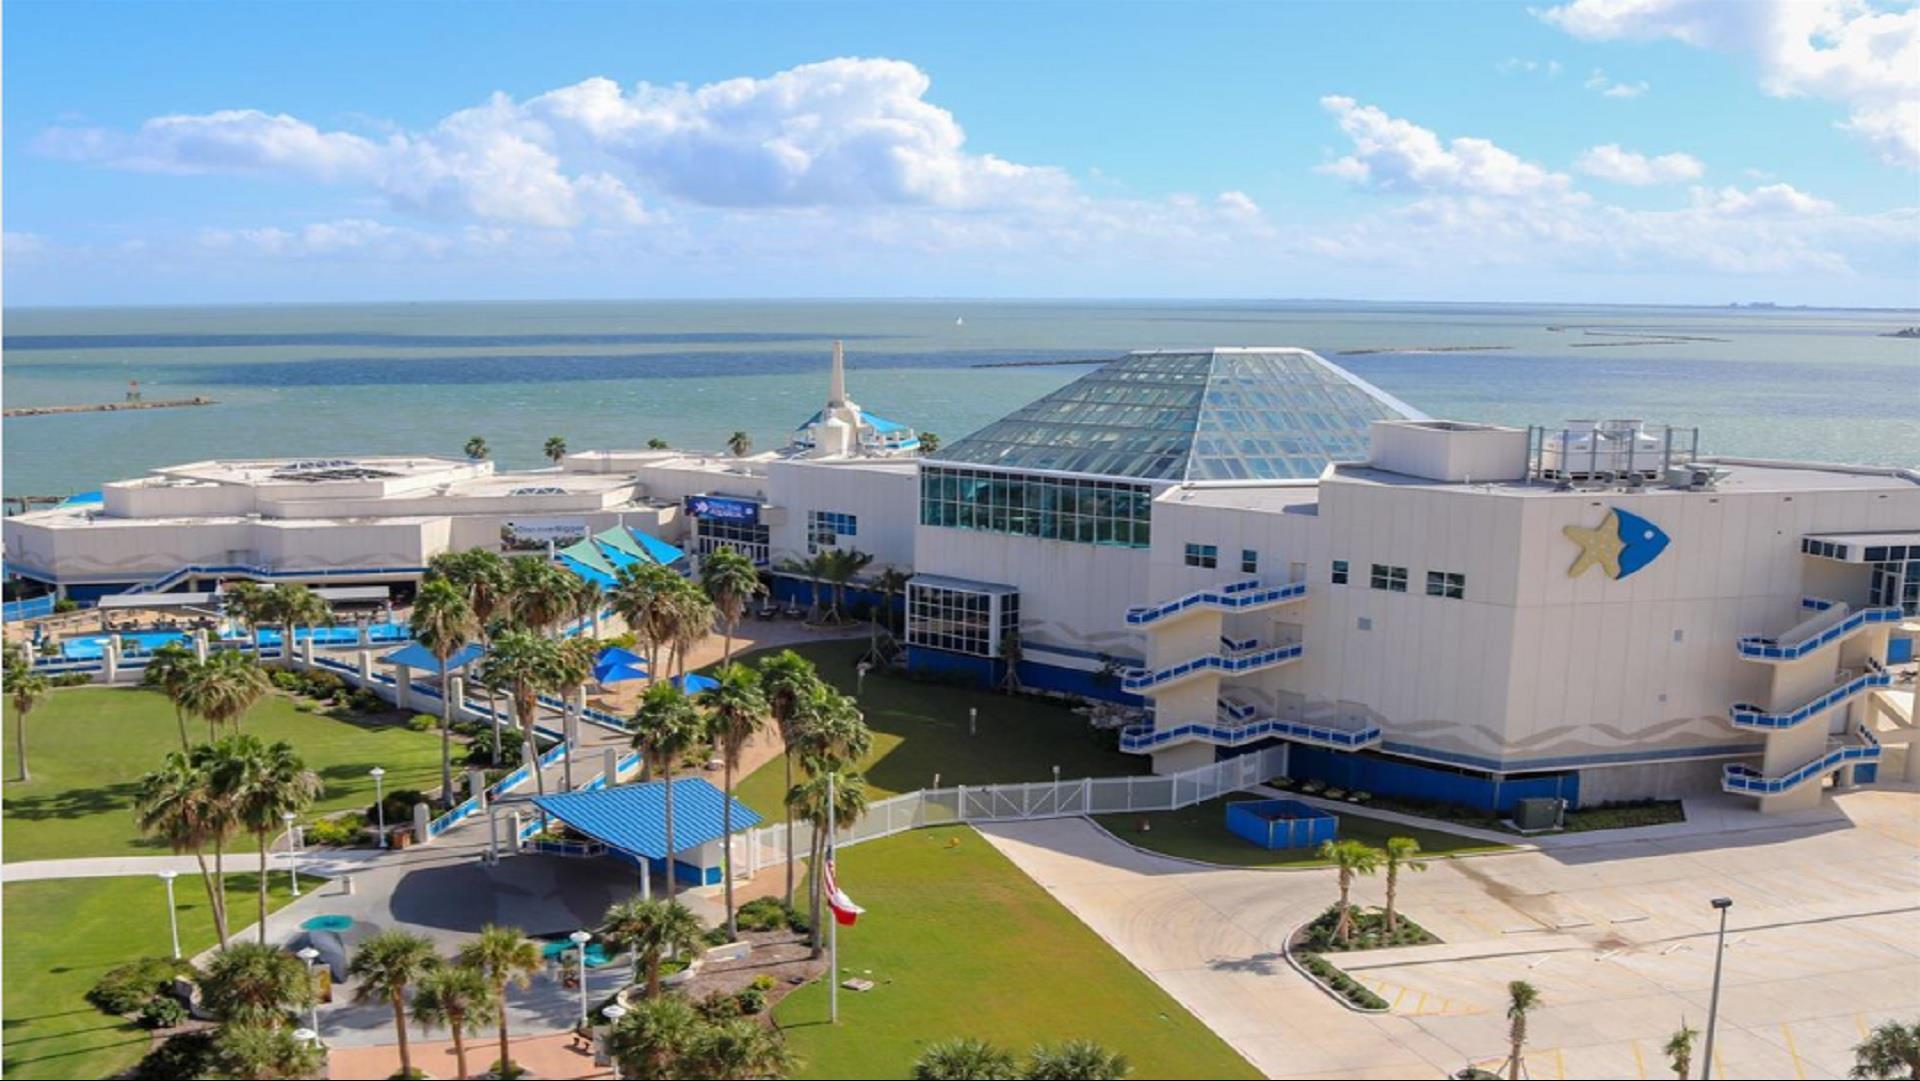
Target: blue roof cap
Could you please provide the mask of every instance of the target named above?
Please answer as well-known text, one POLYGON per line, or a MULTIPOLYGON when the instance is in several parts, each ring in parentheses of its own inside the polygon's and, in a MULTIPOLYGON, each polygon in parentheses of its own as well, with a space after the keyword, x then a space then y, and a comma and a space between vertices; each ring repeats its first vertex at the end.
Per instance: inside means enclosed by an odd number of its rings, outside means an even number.
MULTIPOLYGON (((441 672, 439 659, 432 651, 422 644, 415 642, 381 658, 382 663, 405 666, 437 673, 441 672)), ((485 651, 479 644, 468 644, 448 658, 447 671, 457 670, 470 664, 484 655, 485 651)))
MULTIPOLYGON (((665 816, 665 781, 655 781, 600 789, 535 797, 532 802, 570 827, 616 849, 651 859, 666 859, 665 816)), ((723 837, 723 809, 728 799, 720 790, 701 777, 673 780, 674 842, 681 852, 723 837)), ((760 824, 761 817, 736 799, 731 801, 735 832, 760 824)))

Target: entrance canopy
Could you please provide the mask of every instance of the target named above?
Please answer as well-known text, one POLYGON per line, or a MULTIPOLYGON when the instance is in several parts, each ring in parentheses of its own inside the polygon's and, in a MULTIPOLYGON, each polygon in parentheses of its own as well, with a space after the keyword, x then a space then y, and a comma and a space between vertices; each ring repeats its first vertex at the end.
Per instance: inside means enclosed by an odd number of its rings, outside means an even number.
MULTIPOLYGON (((441 672, 439 659, 430 649, 418 643, 412 643, 380 659, 382 663, 400 665, 435 673, 441 672)), ((468 644, 448 657, 447 671, 452 671, 465 667, 484 655, 485 649, 477 644, 468 644)))
MULTIPOLYGON (((616 850, 658 861, 668 858, 665 825, 666 782, 658 781, 535 797, 532 803, 572 828, 616 850)), ((674 804, 674 844, 680 853, 723 837, 723 807, 728 800, 718 788, 701 778, 684 778, 672 781, 674 804)), ((737 800, 731 800, 735 832, 757 825, 762 818, 737 800)))

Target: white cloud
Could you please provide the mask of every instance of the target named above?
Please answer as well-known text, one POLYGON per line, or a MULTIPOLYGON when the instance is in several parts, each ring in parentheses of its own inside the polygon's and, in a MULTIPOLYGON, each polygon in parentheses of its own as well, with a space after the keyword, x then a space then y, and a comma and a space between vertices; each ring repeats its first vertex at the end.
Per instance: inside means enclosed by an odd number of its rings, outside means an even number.
POLYGON ((1800 191, 1785 183, 1776 183, 1745 190, 1730 186, 1717 189, 1696 188, 1691 191, 1692 202, 1695 207, 1723 217, 1736 218, 1778 216, 1808 216, 1832 214, 1836 208, 1831 202, 1800 191))
POLYGON ((387 260, 404 260, 443 255, 452 249, 452 242, 440 235, 390 225, 370 219, 356 218, 312 223, 293 229, 274 227, 202 230, 197 239, 199 247, 210 252, 233 253, 290 258, 354 257, 387 260))
POLYGON ((1624 149, 1617 144, 1603 144, 1584 151, 1575 162, 1575 168, 1582 173, 1616 183, 1634 186, 1646 186, 1697 179, 1704 174, 1704 166, 1696 157, 1678 152, 1652 156, 1624 149))
POLYGON ((1588 89, 1596 91, 1604 97, 1618 99, 1630 99, 1644 96, 1651 87, 1647 81, 1627 82, 1618 82, 1608 77, 1602 69, 1596 68, 1583 84, 1588 89))
POLYGON ((1514 57, 1508 57, 1495 65, 1497 71, 1504 75, 1523 74, 1541 74, 1548 78, 1558 77, 1562 70, 1562 65, 1559 60, 1551 59, 1544 61, 1514 57))
POLYGON ((1322 107, 1332 114, 1353 144, 1352 153, 1320 167, 1321 171, 1360 186, 1385 191, 1416 192, 1448 192, 1504 196, 1565 189, 1569 179, 1524 159, 1483 138, 1461 136, 1444 143, 1435 132, 1345 96, 1331 95, 1320 98, 1322 107))
POLYGON ((930 77, 909 62, 882 59, 843 58, 795 67, 766 78, 735 78, 695 88, 640 83, 628 91, 609 79, 593 78, 520 101, 503 94, 448 116, 427 130, 397 132, 377 139, 345 131, 323 131, 298 118, 245 109, 155 117, 130 133, 98 128, 55 128, 42 133, 36 148, 54 156, 139 171, 275 175, 371 189, 397 208, 442 220, 557 227, 593 222, 627 226, 651 220, 639 191, 716 207, 842 207, 904 205, 956 208, 1003 207, 1073 199, 1076 188, 1063 171, 967 151, 964 133, 950 112, 927 101, 930 77))
POLYGON ((1540 12, 1541 18, 1586 41, 1675 39, 1694 46, 1749 54, 1758 63, 1763 90, 1774 96, 1810 95, 1840 102, 1851 111, 1842 127, 1870 143, 1887 162, 1920 168, 1920 4, 1888 11, 1861 0, 1747 0, 1738 4, 1718 0, 1577 0, 1540 12))

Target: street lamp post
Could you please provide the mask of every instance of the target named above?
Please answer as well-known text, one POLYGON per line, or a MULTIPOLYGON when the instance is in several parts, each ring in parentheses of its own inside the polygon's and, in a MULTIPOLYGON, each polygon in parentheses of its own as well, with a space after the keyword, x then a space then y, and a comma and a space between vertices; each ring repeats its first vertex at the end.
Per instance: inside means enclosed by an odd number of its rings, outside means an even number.
POLYGON ((574 943, 578 957, 577 961, 580 998, 580 1025, 583 1030, 588 1026, 588 1000, 586 954, 587 945, 591 939, 591 934, 583 930, 579 930, 570 934, 569 939, 574 943))
POLYGON ((315 963, 320 955, 318 950, 311 946, 307 946, 296 952, 296 956, 305 963, 307 970, 310 1001, 309 1018, 309 1027, 316 1035, 320 1028, 317 1015, 318 991, 315 968, 315 963))
POLYGON ((385 772, 383 768, 376 766, 369 771, 376 785, 376 810, 378 839, 378 847, 383 848, 388 847, 388 839, 386 831, 384 815, 383 779, 385 772))
POLYGON ((167 895, 167 907, 169 918, 173 958, 179 961, 181 954, 174 884, 177 872, 170 870, 157 872, 158 877, 165 883, 167 895))
POLYGON ((1711 1076, 1718 1001, 1721 985, 1727 914, 1733 903, 1731 898, 1719 897, 1711 900, 1711 906, 1719 912, 1719 922, 1716 940, 1716 949, 1702 1063, 1700 1076, 1707 1079, 1711 1076))
POLYGON ((298 850, 297 845, 298 839, 295 824, 296 816, 292 811, 282 813, 281 818, 285 824, 287 840, 287 848, 289 859, 290 895, 296 899, 300 896, 297 863, 298 850))
POLYGON ((619 1060, 613 1053, 612 1043, 613 1031, 617 1028, 620 1021, 628 1011, 617 1003, 608 1005, 601 1011, 608 1024, 607 1050, 616 1081, 624 1077, 619 1060))

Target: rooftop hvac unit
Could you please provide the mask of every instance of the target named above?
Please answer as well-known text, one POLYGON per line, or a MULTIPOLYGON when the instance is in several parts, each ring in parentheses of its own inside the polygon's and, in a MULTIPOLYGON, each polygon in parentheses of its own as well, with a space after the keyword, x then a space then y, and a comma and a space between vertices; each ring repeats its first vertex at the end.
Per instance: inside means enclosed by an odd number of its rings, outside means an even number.
POLYGON ((1669 487, 1694 491, 1704 491, 1714 488, 1726 472, 1704 465, 1691 464, 1670 467, 1665 471, 1665 483, 1669 487))
POLYGON ((1523 831, 1532 831, 1552 829, 1558 825, 1562 799, 1548 797, 1522 798, 1516 801, 1513 819, 1515 827, 1523 831))

